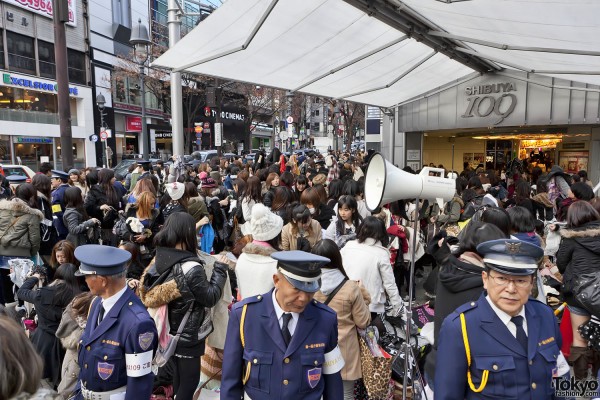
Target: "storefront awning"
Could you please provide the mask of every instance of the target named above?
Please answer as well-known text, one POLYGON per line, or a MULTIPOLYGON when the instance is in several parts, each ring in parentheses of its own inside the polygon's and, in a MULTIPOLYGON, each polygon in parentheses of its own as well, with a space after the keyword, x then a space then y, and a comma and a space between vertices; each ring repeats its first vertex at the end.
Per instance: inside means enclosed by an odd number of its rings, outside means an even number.
POLYGON ((595 84, 600 83, 600 25, 597 18, 600 13, 600 2, 585 0, 556 0, 549 2, 534 0, 483 0, 459 2, 432 0, 228 0, 171 49, 154 61, 153 65, 184 71, 386 107, 391 107, 476 72, 482 73, 505 68, 535 70, 539 73, 595 84))

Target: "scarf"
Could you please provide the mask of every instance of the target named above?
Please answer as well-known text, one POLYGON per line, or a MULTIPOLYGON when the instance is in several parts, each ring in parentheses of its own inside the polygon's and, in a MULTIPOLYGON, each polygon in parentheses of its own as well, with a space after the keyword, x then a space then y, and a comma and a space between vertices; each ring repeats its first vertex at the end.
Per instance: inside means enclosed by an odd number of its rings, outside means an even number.
POLYGON ((465 252, 460 255, 459 260, 478 266, 482 268, 482 270, 485 266, 483 260, 483 258, 476 253, 467 251, 465 252))
POLYGON ((345 277, 341 271, 337 269, 327 268, 321 268, 321 286, 320 290, 324 295, 328 296, 335 288, 341 284, 345 277))

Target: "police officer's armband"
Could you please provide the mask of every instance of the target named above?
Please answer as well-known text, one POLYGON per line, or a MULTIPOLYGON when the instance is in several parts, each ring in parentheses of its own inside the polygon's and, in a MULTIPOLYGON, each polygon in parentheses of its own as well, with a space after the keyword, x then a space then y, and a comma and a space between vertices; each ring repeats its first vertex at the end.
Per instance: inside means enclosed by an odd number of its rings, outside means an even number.
POLYGON ((344 367, 345 363, 339 347, 337 345, 334 349, 324 355, 323 374, 333 374, 339 372, 344 367))
POLYGON ((475 388, 474 384, 473 384, 470 370, 471 362, 470 348, 468 339, 465 316, 463 312, 460 315, 462 336, 467 360, 467 378, 470 389, 475 393, 479 393, 483 391, 487 383, 489 372, 489 370, 484 370, 482 375, 482 379, 479 387, 475 388))
POLYGON ((60 204, 56 204, 52 205, 52 212, 54 213, 58 213, 62 212, 62 209, 60 204))
POLYGON ((152 372, 152 366, 153 352, 154 351, 150 350, 143 353, 125 354, 126 361, 127 375, 129 377, 139 377, 144 376, 152 372))

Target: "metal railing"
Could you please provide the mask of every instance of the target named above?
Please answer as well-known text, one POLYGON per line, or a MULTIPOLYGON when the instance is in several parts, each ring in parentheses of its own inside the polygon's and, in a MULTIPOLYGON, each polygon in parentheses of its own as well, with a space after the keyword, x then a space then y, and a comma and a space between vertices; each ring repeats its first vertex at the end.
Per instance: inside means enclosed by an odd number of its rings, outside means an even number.
MULTIPOLYGON (((0 108, 0 120, 32 123, 51 124, 59 124, 59 118, 58 114, 49 112, 37 111, 22 110, 6 108, 0 108)), ((76 116, 72 116, 72 126, 77 126, 78 122, 76 116)))

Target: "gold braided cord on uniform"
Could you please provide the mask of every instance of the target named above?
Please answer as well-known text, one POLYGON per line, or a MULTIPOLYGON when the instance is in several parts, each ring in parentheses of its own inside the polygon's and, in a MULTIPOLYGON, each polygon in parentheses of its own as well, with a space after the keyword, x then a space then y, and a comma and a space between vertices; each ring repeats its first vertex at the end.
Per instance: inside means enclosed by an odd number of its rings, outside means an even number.
MULTIPOLYGON (((240 335, 242 347, 245 348, 245 344, 244 327, 245 320, 247 308, 247 304, 245 304, 242 309, 242 311, 240 323, 240 335)), ((245 385, 249 379, 250 375, 251 367, 251 363, 252 362, 248 361, 242 380, 243 385, 245 385)))
POLYGON ((468 383, 471 390, 476 393, 479 393, 483 391, 487 383, 489 372, 489 370, 484 370, 482 375, 482 379, 480 384, 478 388, 475 388, 475 385, 473 383, 470 368, 471 364, 471 360, 470 349, 468 338, 465 317, 463 312, 460 315, 462 335, 468 364, 467 375, 468 383))

